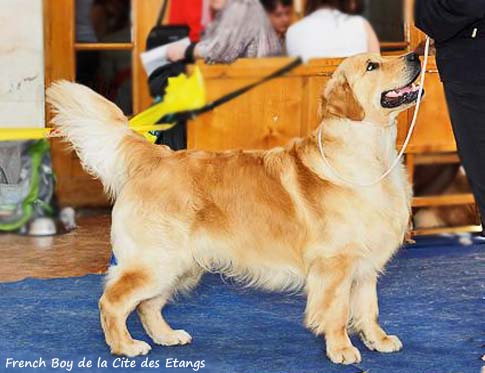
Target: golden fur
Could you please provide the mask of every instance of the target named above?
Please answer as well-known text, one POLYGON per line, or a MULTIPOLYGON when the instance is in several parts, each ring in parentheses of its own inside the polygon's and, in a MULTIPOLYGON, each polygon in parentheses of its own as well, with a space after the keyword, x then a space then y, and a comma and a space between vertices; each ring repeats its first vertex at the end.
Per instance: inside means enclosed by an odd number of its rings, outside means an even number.
MULTIPOLYGON (((287 146, 266 151, 231 151, 220 153, 197 151, 175 151, 151 144, 127 128, 127 120, 116 107, 87 88, 69 82, 58 82, 48 89, 48 99, 57 113, 54 122, 73 144, 83 162, 95 177, 99 177, 115 199, 112 216, 112 245, 118 264, 110 268, 104 293, 99 302, 102 326, 112 353, 133 356, 148 353, 151 347, 145 342, 132 339, 126 327, 126 318, 136 308, 146 330, 155 343, 165 345, 185 344, 191 342, 191 336, 183 330, 173 330, 162 317, 161 310, 174 293, 192 289, 205 271, 220 271, 247 284, 271 290, 304 290, 308 297, 305 318, 306 325, 316 334, 325 336, 327 356, 335 363, 351 364, 361 361, 360 352, 351 344, 347 330, 351 326, 371 349, 383 352, 398 351, 403 346, 397 337, 387 335, 378 324, 377 277, 402 242, 408 226, 411 192, 403 166, 398 167, 378 185, 364 188, 348 185, 335 178, 323 162, 316 144, 316 132, 306 138, 295 140, 287 146)), ((363 182, 375 179, 387 169, 396 155, 395 146, 396 128, 390 126, 398 113, 411 105, 392 110, 383 109, 379 100, 382 92, 406 85, 409 81, 409 69, 405 58, 385 59, 378 55, 360 55, 344 61, 324 90, 321 111, 325 154, 334 167, 345 177, 363 182), (368 72, 366 67, 371 60, 380 64, 379 70, 368 72)))

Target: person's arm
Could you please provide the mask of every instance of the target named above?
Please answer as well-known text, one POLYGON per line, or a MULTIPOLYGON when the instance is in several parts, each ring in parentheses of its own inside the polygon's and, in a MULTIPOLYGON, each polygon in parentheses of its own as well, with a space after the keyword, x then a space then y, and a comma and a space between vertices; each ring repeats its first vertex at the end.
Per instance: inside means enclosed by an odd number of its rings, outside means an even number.
POLYGON ((366 20, 364 20, 364 23, 367 36, 368 44, 368 52, 373 53, 380 53, 380 43, 378 38, 373 28, 370 23, 366 20))
POLYGON ((206 62, 225 63, 230 63, 243 55, 245 50, 252 40, 258 34, 254 30, 255 27, 254 20, 259 18, 254 16, 255 7, 246 5, 249 3, 242 1, 230 1, 224 10, 221 18, 213 34, 206 39, 201 40, 195 48, 194 53, 195 56, 206 60, 206 62))
POLYGON ((242 55, 245 49, 251 40, 249 38, 254 36, 255 33, 250 31, 251 23, 248 19, 251 13, 250 9, 242 2, 234 1, 229 4, 222 17, 214 33, 206 39, 187 47, 178 42, 167 49, 167 56, 169 60, 173 62, 185 59, 190 60, 197 58, 205 59, 207 62, 230 63, 242 55), (192 50, 187 49, 192 47, 192 50))
POLYGON ((187 54, 187 49, 190 48, 185 45, 187 44, 181 43, 175 43, 173 44, 168 46, 167 49, 167 57, 169 61, 174 62, 180 61, 185 59, 187 54))
POLYGON ((444 42, 454 37, 461 31, 485 16, 485 0, 416 0, 415 5, 415 20, 416 26, 439 43, 444 42))

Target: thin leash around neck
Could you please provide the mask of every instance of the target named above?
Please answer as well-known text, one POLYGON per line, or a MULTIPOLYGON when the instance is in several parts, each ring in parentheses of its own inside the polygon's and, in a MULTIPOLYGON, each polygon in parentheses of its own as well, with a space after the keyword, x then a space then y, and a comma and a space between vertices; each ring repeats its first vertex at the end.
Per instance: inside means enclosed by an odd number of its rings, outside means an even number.
MULTIPOLYGON (((396 158, 394 160, 389 168, 380 176, 375 180, 371 182, 363 183, 345 178, 339 173, 335 169, 331 164, 325 154, 323 144, 323 125, 319 126, 317 137, 318 146, 321 157, 325 164, 332 174, 335 177, 341 181, 352 186, 359 187, 370 187, 376 185, 386 178, 399 164, 409 144, 416 125, 419 111, 421 106, 425 80, 429 56, 430 42, 430 38, 427 37, 426 41, 423 66, 421 74, 419 91, 418 92, 418 96, 411 124, 402 147, 396 158)), ((387 128, 396 125, 396 122, 383 128, 387 128)))
POLYGON ((354 125, 359 127, 360 128, 364 127, 371 128, 379 130, 384 130, 398 126, 397 125, 397 120, 391 120, 389 124, 382 126, 384 125, 377 124, 373 122, 367 121, 356 121, 348 120, 347 123, 350 126, 354 125))

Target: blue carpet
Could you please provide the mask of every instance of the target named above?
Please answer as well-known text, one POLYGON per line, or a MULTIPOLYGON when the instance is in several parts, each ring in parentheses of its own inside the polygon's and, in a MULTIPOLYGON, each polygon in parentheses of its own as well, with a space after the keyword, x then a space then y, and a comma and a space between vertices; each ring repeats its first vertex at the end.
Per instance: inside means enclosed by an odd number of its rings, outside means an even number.
MULTIPOLYGON (((399 335, 405 346, 403 352, 387 355, 368 351, 356 337, 352 339, 362 353, 363 361, 359 366, 335 366, 325 358, 323 340, 314 336, 302 326, 303 297, 284 294, 271 294, 250 289, 242 289, 214 275, 206 275, 201 285, 190 297, 179 299, 177 303, 166 308, 166 316, 174 327, 187 329, 194 337, 192 346, 166 347, 154 346, 148 358, 154 368, 143 367, 146 357, 134 359, 135 368, 116 368, 120 362, 110 355, 104 342, 98 320, 97 301, 101 293, 102 277, 93 275, 80 278, 46 280, 27 280, 15 283, 0 284, 0 311, 2 318, 0 333, 0 371, 62 372, 70 369, 51 369, 52 358, 74 361, 73 372, 135 372, 192 372, 197 370, 197 360, 200 372, 219 373, 242 372, 261 373, 277 372, 312 373, 356 373, 365 370, 370 373, 478 373, 481 366, 480 356, 484 353, 485 245, 459 246, 454 238, 426 238, 418 241, 417 245, 402 250, 390 264, 386 274, 379 283, 382 325, 391 333, 399 335), (47 369, 6 369, 6 358, 29 360, 42 359, 46 362, 47 369), (173 368, 175 359, 192 362, 193 368, 173 368), (75 366, 84 360, 93 360, 93 368, 80 368, 75 366), (95 368, 99 359, 106 362, 108 368, 95 368), (166 368, 167 361, 172 367, 166 368)), ((129 318, 129 328, 135 338, 148 340, 136 315, 129 318)))

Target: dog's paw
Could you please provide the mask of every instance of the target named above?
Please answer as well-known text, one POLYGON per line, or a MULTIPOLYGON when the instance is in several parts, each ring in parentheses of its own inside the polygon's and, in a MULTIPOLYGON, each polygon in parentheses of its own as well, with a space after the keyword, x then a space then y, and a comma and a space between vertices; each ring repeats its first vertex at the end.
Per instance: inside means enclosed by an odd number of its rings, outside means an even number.
POLYGON ((143 341, 139 340, 133 340, 128 343, 121 345, 116 348, 112 348, 111 353, 117 355, 124 355, 128 357, 134 357, 148 354, 152 347, 147 343, 143 341))
POLYGON ((154 338, 153 339, 155 343, 161 345, 166 346, 183 345, 190 344, 192 340, 191 335, 184 330, 173 330, 172 332, 161 335, 154 338))
POLYGON ((403 344, 397 336, 389 335, 381 339, 373 341, 365 340, 367 339, 362 339, 365 345, 371 350, 380 352, 385 353, 390 353, 399 351, 403 348, 403 344))
POLYGON ((352 346, 348 346, 341 348, 334 349, 330 348, 327 348, 327 356, 333 363, 346 365, 360 363, 361 361, 361 355, 358 349, 351 345, 352 346))

